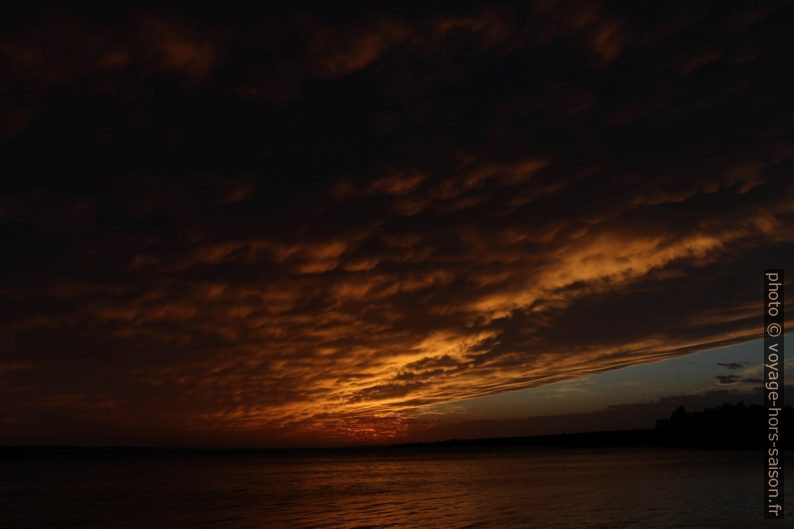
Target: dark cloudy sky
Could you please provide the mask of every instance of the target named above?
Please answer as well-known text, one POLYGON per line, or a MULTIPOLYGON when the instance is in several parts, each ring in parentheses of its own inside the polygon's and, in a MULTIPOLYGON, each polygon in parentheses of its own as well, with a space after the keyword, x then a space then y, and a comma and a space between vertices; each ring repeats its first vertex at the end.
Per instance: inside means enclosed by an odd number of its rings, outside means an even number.
POLYGON ((0 441, 7 443, 280 443, 381 441, 419 435, 451 420, 438 410, 463 402, 677 356, 760 337, 762 268, 790 266, 794 257, 793 8, 790 2, 538 2, 373 2, 216 4, 99 2, 4 5, 0 17, 0 234, 0 441))

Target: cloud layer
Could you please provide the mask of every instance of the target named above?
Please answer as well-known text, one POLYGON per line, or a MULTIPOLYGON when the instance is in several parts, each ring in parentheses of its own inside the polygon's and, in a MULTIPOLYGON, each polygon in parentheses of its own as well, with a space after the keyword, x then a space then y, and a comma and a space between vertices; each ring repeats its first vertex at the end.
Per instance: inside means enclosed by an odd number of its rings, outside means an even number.
POLYGON ((30 6, 8 14, 0 44, 0 135, 6 168, 0 207, 3 242, 0 415, 11 440, 114 439, 170 440, 353 441, 400 438, 444 421, 427 410, 433 405, 566 379, 759 336, 761 268, 792 264, 794 196, 790 58, 792 9, 784 4, 689 3, 663 11, 608 3, 507 3, 432 8, 402 3, 371 8, 229 7, 221 13, 142 6, 66 11, 58 4, 30 6))

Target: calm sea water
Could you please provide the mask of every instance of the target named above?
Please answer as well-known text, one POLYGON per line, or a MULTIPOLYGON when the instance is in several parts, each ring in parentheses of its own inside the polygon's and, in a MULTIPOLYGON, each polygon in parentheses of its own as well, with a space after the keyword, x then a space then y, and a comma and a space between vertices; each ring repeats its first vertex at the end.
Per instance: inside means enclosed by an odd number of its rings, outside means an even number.
POLYGON ((794 527, 794 521, 766 522, 761 519, 762 463, 758 453, 635 449, 499 451, 418 450, 413 452, 322 456, 207 455, 61 456, 5 458, 0 462, 0 528, 193 528, 340 528, 429 528, 640 529, 794 527))

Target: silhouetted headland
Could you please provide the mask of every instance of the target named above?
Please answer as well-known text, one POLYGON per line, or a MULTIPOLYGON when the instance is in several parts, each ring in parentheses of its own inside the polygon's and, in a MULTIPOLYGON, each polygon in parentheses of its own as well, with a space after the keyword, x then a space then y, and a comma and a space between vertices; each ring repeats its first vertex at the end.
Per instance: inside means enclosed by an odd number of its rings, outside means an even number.
MULTIPOLYGON (((660 446, 714 449, 742 449, 757 448, 762 449, 766 447, 766 409, 758 405, 747 406, 741 402, 735 405, 727 404, 697 412, 687 412, 683 406, 675 410, 670 418, 657 420, 656 428, 653 430, 654 442, 660 446)), ((794 408, 787 406, 781 412, 781 425, 791 424, 794 419, 794 408)), ((794 439, 783 431, 783 447, 790 450, 794 445, 794 439)))
MULTIPOLYGON (((726 403, 718 407, 690 413, 682 406, 676 409, 669 418, 658 419, 654 429, 643 429, 576 433, 522 437, 474 439, 457 439, 435 443, 415 443, 408 446, 487 447, 571 447, 575 448, 624 447, 661 447, 718 450, 763 449, 766 445, 766 409, 758 405, 746 406, 742 401, 735 405, 726 403)), ((782 411, 781 424, 794 422, 794 408, 787 406, 782 411)), ((794 447, 794 438, 783 434, 783 447, 789 449, 794 447)))
MULTIPOLYGON (((264 455, 277 456, 384 455, 419 450, 483 450, 533 448, 594 448, 647 447, 689 448, 711 450, 764 449, 766 409, 757 405, 747 406, 741 402, 735 405, 727 404, 697 412, 689 412, 682 406, 675 410, 669 418, 657 419, 655 428, 588 432, 530 436, 465 439, 453 439, 436 442, 417 442, 383 445, 307 448, 218 449, 173 447, 87 447, 65 446, 13 446, 0 448, 0 456, 18 457, 99 455, 121 457, 141 455, 178 456, 187 457, 213 455, 264 455)), ((782 411, 782 424, 794 421, 794 408, 787 406, 782 411)), ((783 448, 788 449, 794 448, 794 437, 783 435, 783 448)))

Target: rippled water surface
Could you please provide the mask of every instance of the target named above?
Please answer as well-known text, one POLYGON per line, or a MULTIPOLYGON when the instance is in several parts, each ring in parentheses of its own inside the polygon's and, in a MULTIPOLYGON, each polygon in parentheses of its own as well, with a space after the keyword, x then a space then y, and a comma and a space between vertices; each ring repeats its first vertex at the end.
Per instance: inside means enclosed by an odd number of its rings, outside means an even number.
POLYGON ((491 451, 429 450, 305 456, 241 455, 91 455, 4 457, 0 464, 0 527, 9 528, 315 528, 514 528, 639 529, 793 527, 789 522, 765 522, 760 518, 762 459, 753 452, 711 452, 644 449, 491 451))

